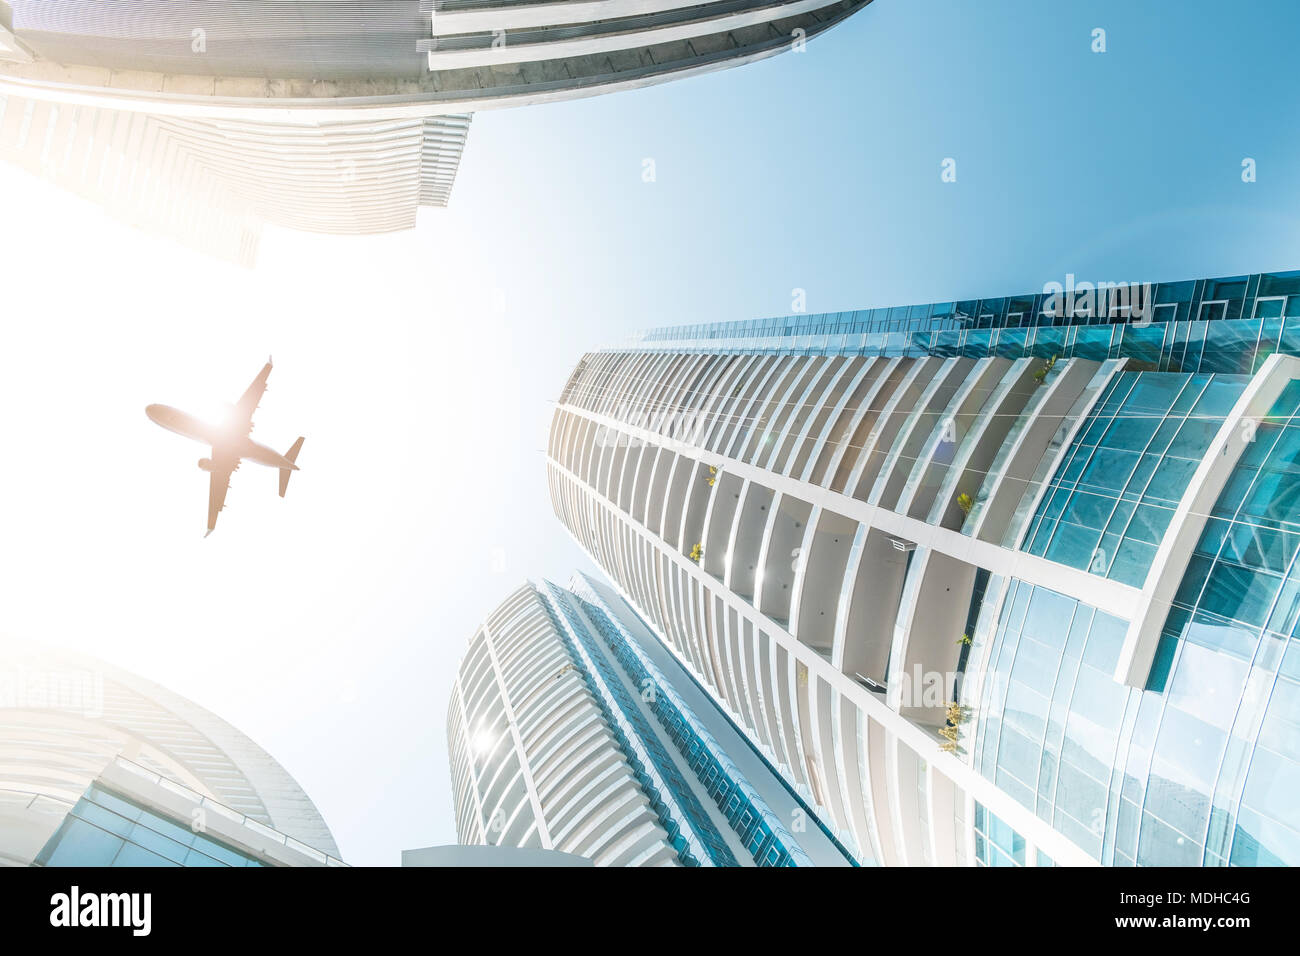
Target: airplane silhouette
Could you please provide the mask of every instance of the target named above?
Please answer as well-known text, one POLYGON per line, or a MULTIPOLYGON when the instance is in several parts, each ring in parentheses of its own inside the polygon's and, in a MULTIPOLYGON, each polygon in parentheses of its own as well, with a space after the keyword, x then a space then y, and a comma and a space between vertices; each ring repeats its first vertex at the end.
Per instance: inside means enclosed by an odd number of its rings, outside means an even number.
POLYGON ((209 445, 212 456, 198 460, 198 467, 210 475, 209 505, 206 536, 214 530, 219 512, 223 509, 231 475, 244 459, 279 470, 279 495, 284 498, 290 474, 299 469, 295 462, 304 440, 300 436, 284 455, 250 439, 252 418, 266 389, 266 385, 273 363, 269 360, 233 408, 230 421, 222 425, 213 425, 177 409, 162 404, 151 404, 144 409, 151 421, 168 430, 209 445))

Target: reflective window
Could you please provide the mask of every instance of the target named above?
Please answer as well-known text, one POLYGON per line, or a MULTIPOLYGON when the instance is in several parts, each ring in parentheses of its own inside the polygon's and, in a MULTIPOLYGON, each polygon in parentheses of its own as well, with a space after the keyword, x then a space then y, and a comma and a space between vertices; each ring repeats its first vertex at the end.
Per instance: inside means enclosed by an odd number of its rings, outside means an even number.
POLYGON ((1141 588, 1163 534, 1206 449, 1249 380, 1248 376, 1145 372, 1126 372, 1114 377, 1079 432, 1047 488, 1022 546, 1027 552, 1141 588))
POLYGON ((1026 844, 1024 838, 980 804, 975 803, 975 853, 977 865, 993 867, 1010 867, 1026 865, 1026 844))
POLYGON ((1257 371, 1263 359, 1277 351, 1300 355, 1300 273, 1292 272, 1142 285, 1125 285, 1122 290, 1098 291, 1097 303, 1082 295, 1071 315, 1043 312, 1051 296, 1042 294, 951 303, 939 303, 778 318, 660 328, 641 334, 640 341, 649 345, 783 351, 807 347, 817 352, 880 355, 959 355, 976 358, 990 355, 1104 359, 1127 357, 1133 370, 1245 374, 1257 371), (1034 333, 1022 336, 970 334, 970 330, 1026 330, 1034 333), (1064 335, 1044 340, 1040 334, 1055 326, 1064 335), (1131 310, 1135 301, 1145 304, 1140 320, 1131 310))
POLYGON ((1147 689, 1138 691, 1112 679, 1126 623, 1051 591, 1012 580, 991 646, 975 748, 976 769, 1104 865, 1300 865, 1300 703, 1300 637, 1240 623, 1197 624, 1200 608, 1174 608, 1147 689))
POLYGON ((1300 783, 1300 574, 1296 561, 1300 533, 1300 382, 1291 382, 1259 425, 1213 508, 1168 615, 1148 687, 1165 693, 1168 703, 1156 742, 1144 812, 1167 822, 1137 844, 1138 862, 1164 855, 1185 854, 1186 839, 1194 839, 1206 863, 1252 865, 1300 864, 1300 804, 1293 788, 1300 783))
MULTIPOLYGON (((643 697, 670 742, 688 762, 693 773, 759 866, 808 866, 812 862, 689 707, 678 696, 655 665, 628 639, 619 624, 598 605, 548 584, 548 592, 572 633, 591 652, 598 652, 593 635, 589 633, 569 600, 570 595, 633 683, 643 689, 643 697)), ((664 779, 701 829, 713 830, 712 824, 694 799, 693 792, 664 753, 661 767, 664 779)), ((610 679, 609 688, 638 726, 639 735, 648 747, 660 749, 658 735, 645 725, 621 681, 610 679)), ((706 840, 719 865, 737 865, 735 860, 714 830, 715 840, 706 840)), ((599 668, 601 658, 593 658, 599 668)))
POLYGON ((1124 636, 1124 622, 1049 590, 1013 581, 994 640, 981 715, 975 765, 982 773, 1086 851, 1099 857, 1118 737, 1130 695, 1128 689, 1111 678, 1124 636))
POLYGON ((134 802, 95 784, 87 790, 37 857, 36 865, 109 867, 222 866, 234 867, 263 866, 267 864, 134 802))

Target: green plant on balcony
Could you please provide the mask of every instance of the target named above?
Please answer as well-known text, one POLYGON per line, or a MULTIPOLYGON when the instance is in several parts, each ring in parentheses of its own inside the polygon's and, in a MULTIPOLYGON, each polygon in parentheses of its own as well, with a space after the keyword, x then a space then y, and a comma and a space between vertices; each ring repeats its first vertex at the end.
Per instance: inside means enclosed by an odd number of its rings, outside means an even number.
POLYGON ((967 492, 961 492, 957 498, 957 504, 965 516, 969 516, 973 508, 974 500, 967 492))
POLYGON ((1050 359, 1045 361, 1035 372, 1033 377, 1036 383, 1040 384, 1044 383, 1048 375, 1052 370, 1057 360, 1057 356, 1053 355, 1050 359))
POLYGON ((701 543, 696 543, 692 548, 688 555, 690 559, 696 563, 700 563, 704 554, 703 548, 701 543))
POLYGON ((969 646, 973 645, 973 638, 968 634, 964 633, 956 643, 957 645, 969 646))
POLYGON ((939 729, 939 735, 945 739, 940 748, 944 753, 959 753, 960 726, 969 719, 969 708, 965 707, 954 700, 946 705, 946 721, 945 726, 939 729))
POLYGON ((709 474, 706 479, 707 484, 711 487, 715 485, 717 480, 718 470, 716 466, 709 466, 709 474))

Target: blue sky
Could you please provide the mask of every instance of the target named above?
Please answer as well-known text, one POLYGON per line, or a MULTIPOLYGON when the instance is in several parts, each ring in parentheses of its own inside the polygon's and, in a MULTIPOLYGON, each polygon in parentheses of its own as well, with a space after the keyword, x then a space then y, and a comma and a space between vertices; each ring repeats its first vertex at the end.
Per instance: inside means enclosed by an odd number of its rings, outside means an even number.
POLYGON ((395 865, 403 848, 454 841, 443 721, 452 673, 475 626, 524 577, 562 580, 585 562, 549 510, 542 452, 550 403, 581 353, 655 325, 788 314, 796 287, 814 312, 1033 291, 1070 273, 1092 281, 1154 280, 1300 268, 1300 131, 1293 120, 1300 84, 1290 56, 1300 17, 1295 3, 1075 3, 878 0, 797 54, 631 93, 476 115, 449 210, 423 210, 416 231, 361 240, 271 233, 253 272, 222 265, 121 225, 93 208, 8 169, 0 169, 6 348, 0 355, 0 402, 26 465, 0 473, 0 571, 12 588, 0 630, 96 653, 173 688, 229 719, 279 758, 317 801, 351 863, 395 865), (203 450, 152 428, 141 409, 154 400, 187 407, 236 398, 270 351, 277 360, 256 437, 281 447, 305 433, 302 469, 284 503, 274 496, 274 473, 241 469, 217 535, 201 540, 206 478, 193 465, 203 450), (1093 29, 1106 30, 1106 53, 1091 52, 1093 29), (1257 182, 1241 182, 1244 158, 1256 160, 1257 182), (957 182, 940 181, 944 159, 956 160, 957 182), (642 181, 643 160, 654 160, 655 182, 642 181))

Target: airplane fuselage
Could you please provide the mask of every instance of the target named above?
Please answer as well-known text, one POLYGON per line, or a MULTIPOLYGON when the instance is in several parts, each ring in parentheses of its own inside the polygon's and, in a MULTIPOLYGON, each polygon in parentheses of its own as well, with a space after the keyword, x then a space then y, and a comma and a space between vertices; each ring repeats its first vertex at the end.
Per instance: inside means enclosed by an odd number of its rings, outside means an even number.
POLYGON ((168 430, 211 446, 214 457, 231 457, 254 462, 272 468, 298 471, 298 466, 283 455, 239 432, 205 422, 188 413, 166 405, 152 404, 146 407, 146 414, 156 424, 168 430))
POLYGON ((208 444, 211 448, 211 456, 199 459, 197 466, 209 476, 207 535, 214 530, 220 512, 224 509, 231 477, 244 459, 279 471, 279 497, 284 498, 291 475, 299 469, 295 462, 305 440, 301 435, 283 455, 251 439, 252 421, 265 390, 272 364, 269 359, 230 411, 227 422, 219 425, 204 421, 186 412, 161 404, 149 404, 145 410, 149 419, 161 427, 190 439, 208 444))

